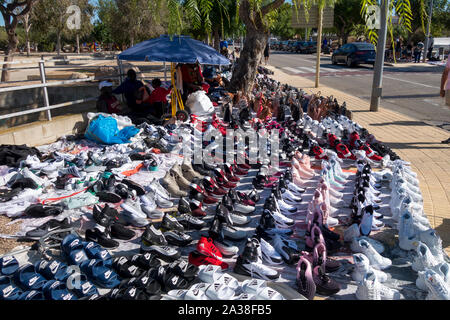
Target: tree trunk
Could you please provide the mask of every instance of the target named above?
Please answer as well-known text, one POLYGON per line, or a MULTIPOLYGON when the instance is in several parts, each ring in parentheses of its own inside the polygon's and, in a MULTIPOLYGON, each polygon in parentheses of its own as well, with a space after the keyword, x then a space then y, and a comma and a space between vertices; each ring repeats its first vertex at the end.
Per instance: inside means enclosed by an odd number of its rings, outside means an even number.
POLYGON ((232 78, 230 84, 230 89, 237 91, 242 91, 245 95, 251 92, 256 76, 258 67, 262 58, 264 50, 267 44, 268 38, 267 30, 254 30, 249 28, 244 42, 244 46, 240 56, 238 64, 234 69, 232 78))
MULTIPOLYGON (((12 62, 19 42, 17 36, 15 32, 15 30, 7 29, 8 41, 8 46, 6 51, 5 54, 4 62, 12 62)), ((10 73, 9 70, 2 70, 2 74, 1 81, 5 82, 9 81, 10 77, 10 73)), ((4 63, 3 68, 9 68, 10 66, 11 65, 5 64, 4 63)))
POLYGON ((80 54, 80 41, 79 34, 76 35, 77 50, 77 54, 80 54))
POLYGON ((61 53, 61 31, 58 31, 57 34, 57 56, 59 57, 61 53))
POLYGON ((320 60, 322 41, 322 29, 323 11, 323 7, 319 6, 318 15, 318 27, 317 48, 317 54, 316 69, 315 88, 319 88, 320 68, 320 60))
POLYGON ((219 27, 217 26, 215 26, 214 33, 214 48, 218 51, 220 51, 221 47, 220 49, 220 42, 219 27))

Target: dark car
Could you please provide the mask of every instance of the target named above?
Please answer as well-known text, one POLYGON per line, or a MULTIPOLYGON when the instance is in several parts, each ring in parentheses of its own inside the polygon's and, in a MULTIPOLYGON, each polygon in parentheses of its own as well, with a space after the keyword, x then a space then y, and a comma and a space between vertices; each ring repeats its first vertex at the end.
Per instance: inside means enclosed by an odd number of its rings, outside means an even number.
POLYGON ((294 42, 293 40, 289 40, 284 42, 283 41, 282 50, 285 51, 289 51, 291 47, 293 42, 294 42))
POLYGON ((296 44, 299 41, 295 41, 291 40, 290 42, 289 40, 287 47, 287 51, 291 52, 295 52, 296 44))
POLYGON ((309 41, 308 43, 307 41, 306 53, 316 53, 317 51, 317 42, 315 41, 309 41))
POLYGON ((376 54, 374 45, 369 43, 355 42, 356 43, 345 44, 340 48, 334 51, 331 59, 333 64, 344 63, 349 67, 356 66, 360 64, 368 64, 375 65, 375 58, 376 54))
POLYGON ((300 41, 296 43, 296 46, 295 51, 301 53, 310 53, 311 50, 313 50, 313 46, 310 42, 306 41, 300 41))

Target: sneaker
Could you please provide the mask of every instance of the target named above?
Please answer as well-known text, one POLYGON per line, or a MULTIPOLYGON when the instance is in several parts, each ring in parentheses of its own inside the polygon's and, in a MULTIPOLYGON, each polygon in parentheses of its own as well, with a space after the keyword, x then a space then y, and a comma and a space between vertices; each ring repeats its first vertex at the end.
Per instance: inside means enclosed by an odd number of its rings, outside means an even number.
POLYGON ((110 239, 108 235, 97 228, 93 228, 95 229, 90 229, 86 230, 85 237, 86 241, 90 241, 98 243, 98 244, 107 249, 114 249, 119 247, 119 243, 116 241, 112 239, 110 239))
POLYGON ((222 224, 222 228, 223 234, 225 238, 234 241, 239 241, 244 239, 247 238, 247 232, 244 230, 236 228, 226 224, 222 224))
POLYGON ((316 291, 317 293, 322 295, 327 296, 333 295, 339 292, 341 288, 338 282, 328 276, 323 270, 322 266, 316 266, 313 270, 313 279, 315 283, 316 287, 316 291))
POLYGON ((206 227, 206 223, 203 221, 188 214, 183 214, 178 217, 177 216, 177 220, 185 229, 186 230, 192 230, 192 229, 196 230, 200 230, 206 227))
MULTIPOLYGON (((432 268, 430 269, 434 271, 437 273, 442 277, 449 288, 450 288, 450 266, 447 262, 443 262, 432 268)), ((420 289, 426 291, 428 290, 425 279, 425 271, 419 271, 418 273, 418 277, 416 281, 416 286, 420 289)))
POLYGON ((419 271, 423 271, 426 269, 431 269, 431 268, 436 266, 442 262, 438 257, 433 256, 433 255, 427 245, 421 242, 420 241, 416 249, 416 255, 413 261, 411 266, 413 270, 417 272, 419 271))
POLYGON ((147 227, 141 237, 142 241, 145 242, 146 247, 147 246, 156 245, 167 246, 168 242, 165 237, 160 230, 155 228, 153 224, 152 224, 148 226, 147 227))
POLYGON ((48 221, 35 229, 31 230, 26 233, 26 237, 32 240, 37 240, 44 236, 53 231, 65 229, 67 229, 70 227, 70 223, 68 218, 65 219, 61 221, 54 219, 48 221))
POLYGON ((243 252, 238 258, 235 265, 234 270, 235 273, 251 277, 270 281, 271 280, 275 280, 279 278, 279 273, 276 271, 266 266, 259 261, 258 256, 257 249, 257 245, 249 238, 243 252))
POLYGON ((279 235, 275 235, 273 238, 273 246, 274 248, 279 254, 287 264, 293 264, 297 262, 300 257, 300 251, 292 245, 286 240, 284 239, 279 235))
POLYGON ((172 262, 179 259, 181 257, 181 253, 176 249, 174 247, 166 246, 158 246, 154 245, 148 246, 143 242, 141 242, 141 250, 140 248, 141 253, 151 253, 155 255, 159 258, 167 262, 172 262))
POLYGON ((168 191, 171 196, 176 198, 185 197, 188 195, 186 191, 181 190, 174 175, 170 170, 163 179, 162 182, 165 186, 167 191, 168 191))
POLYGON ((195 265, 195 266, 208 265, 215 265, 220 266, 223 270, 228 269, 229 265, 221 260, 214 258, 216 257, 204 255, 195 250, 190 253, 188 259, 189 263, 195 265))
POLYGON ((275 249, 271 244, 262 238, 260 238, 259 241, 260 247, 259 245, 260 255, 262 259, 262 260, 270 265, 279 265, 283 263, 283 259, 281 256, 275 249))
POLYGON ((313 278, 312 268, 311 263, 307 258, 301 257, 298 263, 297 268, 297 276, 296 281, 297 287, 297 291, 309 300, 313 300, 316 293, 316 285, 313 278))
POLYGON ((224 257, 232 257, 238 255, 239 251, 239 247, 233 245, 229 243, 222 239, 214 239, 214 245, 217 247, 224 257))
POLYGON ((401 300, 401 295, 399 291, 390 288, 380 283, 375 274, 370 272, 365 275, 363 279, 358 286, 355 295, 358 300, 401 300))
POLYGON ((184 232, 184 227, 178 222, 176 218, 167 213, 166 212, 162 221, 161 228, 167 230, 173 230, 181 232, 184 232))
POLYGON ((424 277, 426 285, 430 293, 430 299, 435 300, 450 300, 450 291, 448 285, 442 277, 436 272, 433 270, 429 269, 425 271, 424 277))
POLYGON ((364 240, 370 243, 375 250, 380 254, 384 253, 384 245, 380 242, 374 239, 368 237, 362 236, 354 238, 353 237, 353 241, 352 241, 350 246, 351 250, 355 253, 363 253, 363 249, 360 244, 359 240, 364 240))
POLYGON ((374 248, 369 242, 361 238, 358 242, 362 252, 369 260, 372 267, 378 270, 383 270, 388 268, 392 265, 392 261, 389 259, 381 256, 374 248))
POLYGON ((372 267, 369 260, 365 255, 361 253, 353 254, 354 265, 355 267, 352 273, 352 279, 357 282, 361 282, 364 278, 367 273, 374 273, 378 281, 381 283, 387 282, 388 278, 387 274, 372 267))
POLYGON ((164 236, 169 244, 172 245, 180 247, 184 247, 190 244, 193 240, 193 238, 189 235, 185 233, 174 230, 169 230, 171 231, 164 232, 164 236))
POLYGON ((136 227, 143 227, 147 226, 150 222, 146 219, 147 215, 141 210, 140 206, 138 207, 134 204, 130 202, 126 202, 121 204, 121 208, 123 209, 122 214, 122 216, 128 224, 130 224, 136 227))

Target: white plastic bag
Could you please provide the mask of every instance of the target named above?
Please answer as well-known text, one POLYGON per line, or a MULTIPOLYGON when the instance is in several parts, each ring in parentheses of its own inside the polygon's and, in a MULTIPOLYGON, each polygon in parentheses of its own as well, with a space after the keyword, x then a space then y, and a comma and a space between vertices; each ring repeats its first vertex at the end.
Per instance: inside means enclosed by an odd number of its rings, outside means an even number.
POLYGON ((186 106, 190 109, 191 113, 199 116, 212 114, 215 110, 213 105, 211 101, 204 91, 203 90, 199 90, 189 95, 187 100, 186 102, 186 106))

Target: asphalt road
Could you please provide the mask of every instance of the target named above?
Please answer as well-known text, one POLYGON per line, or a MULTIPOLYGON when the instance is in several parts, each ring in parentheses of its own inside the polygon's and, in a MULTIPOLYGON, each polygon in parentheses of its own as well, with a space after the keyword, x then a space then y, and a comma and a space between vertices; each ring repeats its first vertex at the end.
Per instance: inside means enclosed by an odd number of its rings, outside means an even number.
MULTIPOLYGON (((450 107, 446 106, 444 100, 439 95, 441 77, 444 67, 420 64, 411 66, 393 67, 388 66, 384 67, 382 106, 417 119, 431 125, 435 125, 450 131, 450 107)), ((373 78, 373 69, 372 65, 366 65, 350 68, 343 64, 334 66, 331 62, 331 56, 322 56, 321 63, 321 74, 320 83, 366 100, 370 101, 373 78)), ((269 64, 280 69, 285 73, 298 75, 314 81, 315 77, 316 56, 312 54, 301 54, 281 52, 271 52, 269 64)))

